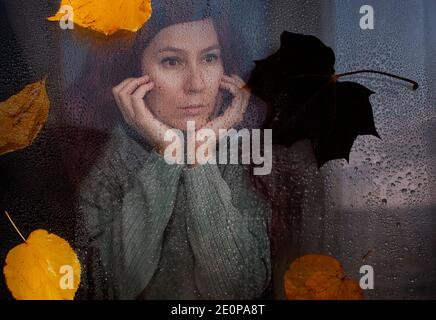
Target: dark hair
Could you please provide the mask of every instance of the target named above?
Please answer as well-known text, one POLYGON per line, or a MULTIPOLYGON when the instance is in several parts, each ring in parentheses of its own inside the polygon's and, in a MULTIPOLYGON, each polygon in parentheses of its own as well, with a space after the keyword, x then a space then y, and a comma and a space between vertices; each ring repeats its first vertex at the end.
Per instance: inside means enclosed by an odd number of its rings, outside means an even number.
MULTIPOLYGON (((168 26, 180 23, 202 20, 210 18, 213 22, 215 29, 217 33, 219 42, 223 50, 223 61, 226 74, 241 71, 237 69, 238 64, 234 59, 241 60, 234 56, 237 55, 239 51, 232 42, 230 38, 230 26, 228 18, 229 14, 225 11, 214 11, 208 6, 203 8, 200 6, 209 3, 204 1, 199 3, 199 7, 185 5, 178 2, 178 6, 174 5, 174 1, 162 1, 155 10, 161 10, 162 14, 156 17, 152 17, 145 27, 139 31, 134 43, 132 52, 134 57, 141 57, 142 53, 151 40, 156 36, 159 31, 168 26)), ((138 63, 135 67, 135 71, 139 76, 140 68, 140 59, 134 59, 138 63)))

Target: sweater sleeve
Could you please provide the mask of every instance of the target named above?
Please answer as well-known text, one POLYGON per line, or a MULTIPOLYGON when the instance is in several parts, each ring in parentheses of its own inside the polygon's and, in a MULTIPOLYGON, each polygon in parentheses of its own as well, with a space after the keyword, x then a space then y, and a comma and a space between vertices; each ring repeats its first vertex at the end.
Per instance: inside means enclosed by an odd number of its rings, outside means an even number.
POLYGON ((74 244, 78 254, 81 265, 81 279, 78 294, 78 299, 113 299, 113 292, 109 285, 107 270, 103 265, 103 261, 107 260, 106 251, 98 243, 106 244, 110 244, 110 225, 112 221, 112 213, 117 211, 119 207, 115 200, 120 189, 120 183, 110 175, 106 175, 106 170, 95 164, 85 179, 81 183, 77 198, 78 210, 74 232, 75 236, 74 244))
POLYGON ((163 158, 154 151, 145 152, 141 149, 125 149, 125 141, 123 145, 108 146, 105 154, 109 155, 98 160, 80 187, 79 198, 80 219, 76 229, 76 240, 84 270, 84 286, 88 292, 88 297, 94 298, 135 299, 149 282, 157 267, 160 257, 164 231, 172 213, 177 192, 177 185, 182 169, 181 165, 168 165, 163 158))
POLYGON ((245 168, 240 165, 227 165, 222 174, 217 165, 207 163, 193 168, 183 170, 183 176, 186 186, 189 211, 187 218, 188 235, 195 256, 195 279, 199 290, 202 296, 207 299, 253 299, 261 297, 269 285, 271 278, 270 248, 267 233, 267 225, 270 215, 270 208, 252 191, 245 168))

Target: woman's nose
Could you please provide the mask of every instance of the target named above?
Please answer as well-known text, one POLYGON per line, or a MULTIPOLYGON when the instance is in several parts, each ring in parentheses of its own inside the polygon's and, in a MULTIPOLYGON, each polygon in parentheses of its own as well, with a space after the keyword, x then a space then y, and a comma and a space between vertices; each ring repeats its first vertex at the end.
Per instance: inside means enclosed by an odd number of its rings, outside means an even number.
POLYGON ((204 91, 205 85, 204 79, 201 68, 197 67, 199 66, 195 66, 190 68, 190 71, 187 76, 187 81, 186 85, 188 93, 196 93, 204 91))

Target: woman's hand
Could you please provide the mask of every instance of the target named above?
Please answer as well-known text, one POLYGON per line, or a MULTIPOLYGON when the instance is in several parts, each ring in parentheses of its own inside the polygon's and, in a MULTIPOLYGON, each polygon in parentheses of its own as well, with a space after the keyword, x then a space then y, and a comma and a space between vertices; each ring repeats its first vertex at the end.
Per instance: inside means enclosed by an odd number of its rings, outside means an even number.
MULTIPOLYGON (((112 89, 117 104, 126 122, 134 128, 150 142, 161 155, 164 155, 166 147, 173 143, 179 143, 182 151, 184 144, 183 137, 177 135, 176 131, 172 135, 177 141, 165 141, 164 137, 166 132, 173 129, 157 119, 145 104, 144 99, 145 95, 154 88, 154 84, 147 75, 139 78, 128 78, 112 89)), ((207 123, 203 128, 207 128, 213 130, 217 139, 209 139, 204 142, 192 141, 196 152, 199 146, 205 143, 209 143, 209 149, 215 150, 219 137, 219 129, 229 129, 241 122, 246 111, 251 93, 249 89, 241 78, 235 75, 229 76, 223 75, 221 80, 220 87, 225 90, 229 91, 233 96, 232 102, 223 115, 216 118, 207 123)), ((187 137, 195 141, 196 135, 187 137)), ((207 154, 206 158, 216 156, 213 154, 207 154)), ((197 165, 196 155, 192 155, 191 159, 195 159, 197 165)))
MULTIPOLYGON (((154 84, 147 75, 137 78, 128 78, 112 89, 116 102, 126 122, 134 128, 150 142, 160 154, 164 154, 165 148, 173 141, 165 141, 164 139, 166 131, 171 129, 171 128, 158 120, 145 104, 144 99, 145 95, 153 89, 154 84)), ((180 144, 184 141, 175 134, 176 140, 177 138, 180 144)))
MULTIPOLYGON (((203 128, 207 128, 213 130, 217 139, 209 139, 204 142, 195 142, 196 149, 205 142, 209 144, 209 149, 215 150, 216 145, 219 141, 219 129, 230 129, 242 121, 248 106, 251 92, 242 79, 236 75, 229 76, 223 75, 221 80, 220 87, 225 90, 229 91, 233 96, 232 102, 223 115, 216 118, 207 123, 203 128)), ((206 159, 216 156, 213 154, 209 155, 205 155, 206 159)), ((191 137, 191 139, 195 139, 195 137, 191 137)))
POLYGON ((223 75, 221 80, 220 87, 230 92, 233 96, 232 102, 223 115, 214 119, 205 125, 204 128, 209 128, 215 131, 215 132, 218 137, 218 129, 229 129, 233 127, 242 121, 248 105, 251 93, 250 89, 246 85, 242 79, 236 75, 229 76, 223 75))

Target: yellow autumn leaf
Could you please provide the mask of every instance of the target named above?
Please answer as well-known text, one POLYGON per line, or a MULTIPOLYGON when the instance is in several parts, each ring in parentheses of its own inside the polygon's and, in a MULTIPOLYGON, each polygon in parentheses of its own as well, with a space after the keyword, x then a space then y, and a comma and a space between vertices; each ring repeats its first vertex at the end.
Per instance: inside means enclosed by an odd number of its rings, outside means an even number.
POLYGON ((80 263, 76 254, 67 241, 56 235, 48 232, 45 230, 39 229, 32 232, 24 243, 17 246, 10 250, 6 258, 6 262, 3 270, 7 286, 16 300, 73 300, 80 282, 81 268, 80 263))
POLYGON ((332 257, 323 255, 314 254, 310 254, 298 258, 290 265, 284 277, 284 286, 287 299, 292 300, 358 300, 363 299, 363 295, 362 290, 356 281, 346 278, 343 268, 339 261, 332 257))
POLYGON ((69 12, 60 9, 64 6, 70 6, 72 9, 72 19, 74 23, 82 27, 91 29, 109 36, 119 30, 126 30, 135 32, 143 26, 149 19, 152 13, 151 0, 62 0, 59 11, 53 16, 48 18, 49 21, 58 21, 63 18, 65 20, 69 12))
POLYGON ((0 103, 0 155, 21 149, 31 144, 40 131, 46 121, 48 116, 50 103, 47 94, 45 85, 46 79, 27 85, 21 92, 0 103))

